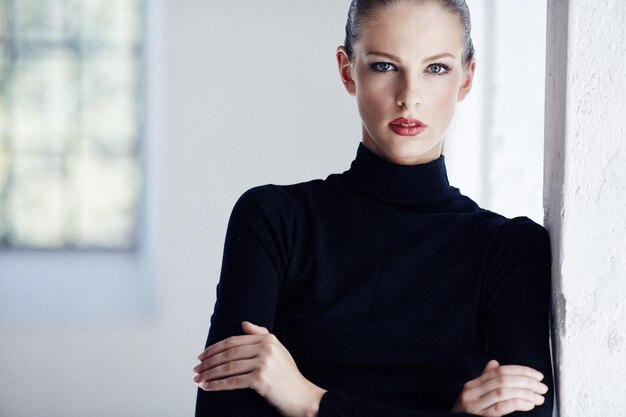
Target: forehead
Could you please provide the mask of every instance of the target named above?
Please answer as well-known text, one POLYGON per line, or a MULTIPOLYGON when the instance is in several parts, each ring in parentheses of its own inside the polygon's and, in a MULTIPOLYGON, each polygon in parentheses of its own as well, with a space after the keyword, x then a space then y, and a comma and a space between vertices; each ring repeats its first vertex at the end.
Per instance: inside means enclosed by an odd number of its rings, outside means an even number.
POLYGON ((383 50, 387 52, 401 55, 405 53, 414 55, 434 53, 449 52, 459 57, 463 47, 463 26, 456 15, 434 2, 422 2, 402 1, 391 6, 378 7, 373 12, 364 22, 363 29, 359 43, 363 50, 383 50))

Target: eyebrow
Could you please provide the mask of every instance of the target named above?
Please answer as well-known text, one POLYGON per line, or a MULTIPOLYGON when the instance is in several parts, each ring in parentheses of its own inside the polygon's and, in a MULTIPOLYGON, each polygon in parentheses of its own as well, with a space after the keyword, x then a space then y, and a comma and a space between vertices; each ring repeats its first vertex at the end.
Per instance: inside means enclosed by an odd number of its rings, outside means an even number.
MULTIPOLYGON (((376 55, 386 57, 399 62, 400 60, 399 58, 391 54, 383 52, 377 51, 371 51, 366 54, 366 56, 369 55, 376 55)), ((450 57, 454 59, 455 59, 455 56, 450 53, 443 53, 435 55, 426 58, 421 62, 424 63, 428 61, 434 60, 445 57, 450 57)))

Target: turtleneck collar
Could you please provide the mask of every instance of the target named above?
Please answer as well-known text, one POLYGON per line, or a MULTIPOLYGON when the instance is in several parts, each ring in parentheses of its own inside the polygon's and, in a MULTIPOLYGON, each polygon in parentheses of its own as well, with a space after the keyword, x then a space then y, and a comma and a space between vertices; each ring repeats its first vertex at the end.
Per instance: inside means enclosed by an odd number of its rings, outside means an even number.
POLYGON ((352 187, 362 193, 381 200, 400 202, 415 202, 444 193, 453 189, 449 183, 443 153, 436 159, 426 163, 410 165, 396 164, 381 157, 371 151, 359 142, 356 156, 349 169, 341 174, 352 187))

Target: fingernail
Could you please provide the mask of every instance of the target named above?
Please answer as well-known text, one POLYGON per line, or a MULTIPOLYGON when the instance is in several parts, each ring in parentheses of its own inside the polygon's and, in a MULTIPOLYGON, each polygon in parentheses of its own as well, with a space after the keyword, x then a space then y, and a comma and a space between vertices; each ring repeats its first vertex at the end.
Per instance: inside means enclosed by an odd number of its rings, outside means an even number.
POLYGON ((540 372, 537 373, 539 379, 542 380, 544 377, 544 375, 540 372))

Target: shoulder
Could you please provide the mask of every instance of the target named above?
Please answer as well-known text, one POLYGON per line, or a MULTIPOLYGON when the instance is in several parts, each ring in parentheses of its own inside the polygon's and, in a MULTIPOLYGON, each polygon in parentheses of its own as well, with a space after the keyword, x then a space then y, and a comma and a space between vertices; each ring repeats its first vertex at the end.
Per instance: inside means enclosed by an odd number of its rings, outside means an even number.
POLYGON ((304 195, 322 192, 328 187, 327 181, 320 179, 313 179, 311 180, 288 184, 276 184, 272 183, 254 186, 245 190, 239 198, 237 203, 246 204, 273 204, 279 206, 292 206, 294 202, 304 195))
POLYGON ((282 217, 287 217, 292 218, 295 210, 294 207, 298 206, 300 201, 314 199, 321 196, 327 186, 325 181, 320 179, 314 179, 312 180, 289 184, 277 184, 271 183, 253 186, 245 190, 239 197, 235 203, 233 211, 242 214, 255 214, 262 213, 271 218, 282 217))
POLYGON ((501 270, 511 268, 540 268, 544 270, 549 270, 551 263, 551 256, 550 237, 546 228, 526 216, 519 216, 511 218, 505 218, 498 227, 494 244, 491 253, 491 265, 496 270, 501 270))
POLYGON ((288 215, 293 211, 291 198, 289 196, 281 186, 274 184, 263 184, 254 186, 245 190, 238 198, 234 205, 233 212, 241 213, 243 215, 257 213, 261 212, 273 217, 281 214, 288 215))
POLYGON ((262 185, 257 185, 247 189, 241 194, 237 201, 237 204, 261 204, 273 202, 277 200, 288 200, 287 197, 281 187, 275 184, 264 184, 262 185))
POLYGON ((299 206, 301 202, 313 201, 327 198, 329 192, 333 187, 333 182, 328 180, 333 176, 331 175, 326 179, 313 179, 295 183, 283 184, 274 184, 274 183, 259 185, 249 188, 241 195, 240 200, 245 203, 267 204, 273 204, 276 208, 283 209, 299 206))
POLYGON ((495 247, 508 244, 519 245, 534 243, 549 243, 549 235, 548 231, 545 227, 526 216, 507 217, 497 212, 476 205, 475 217, 488 232, 492 238, 492 242, 495 247))
POLYGON ((501 242, 510 242, 519 245, 536 245, 549 246, 549 234, 546 228, 533 220, 525 216, 519 216, 504 220, 499 227, 499 238, 501 242))

